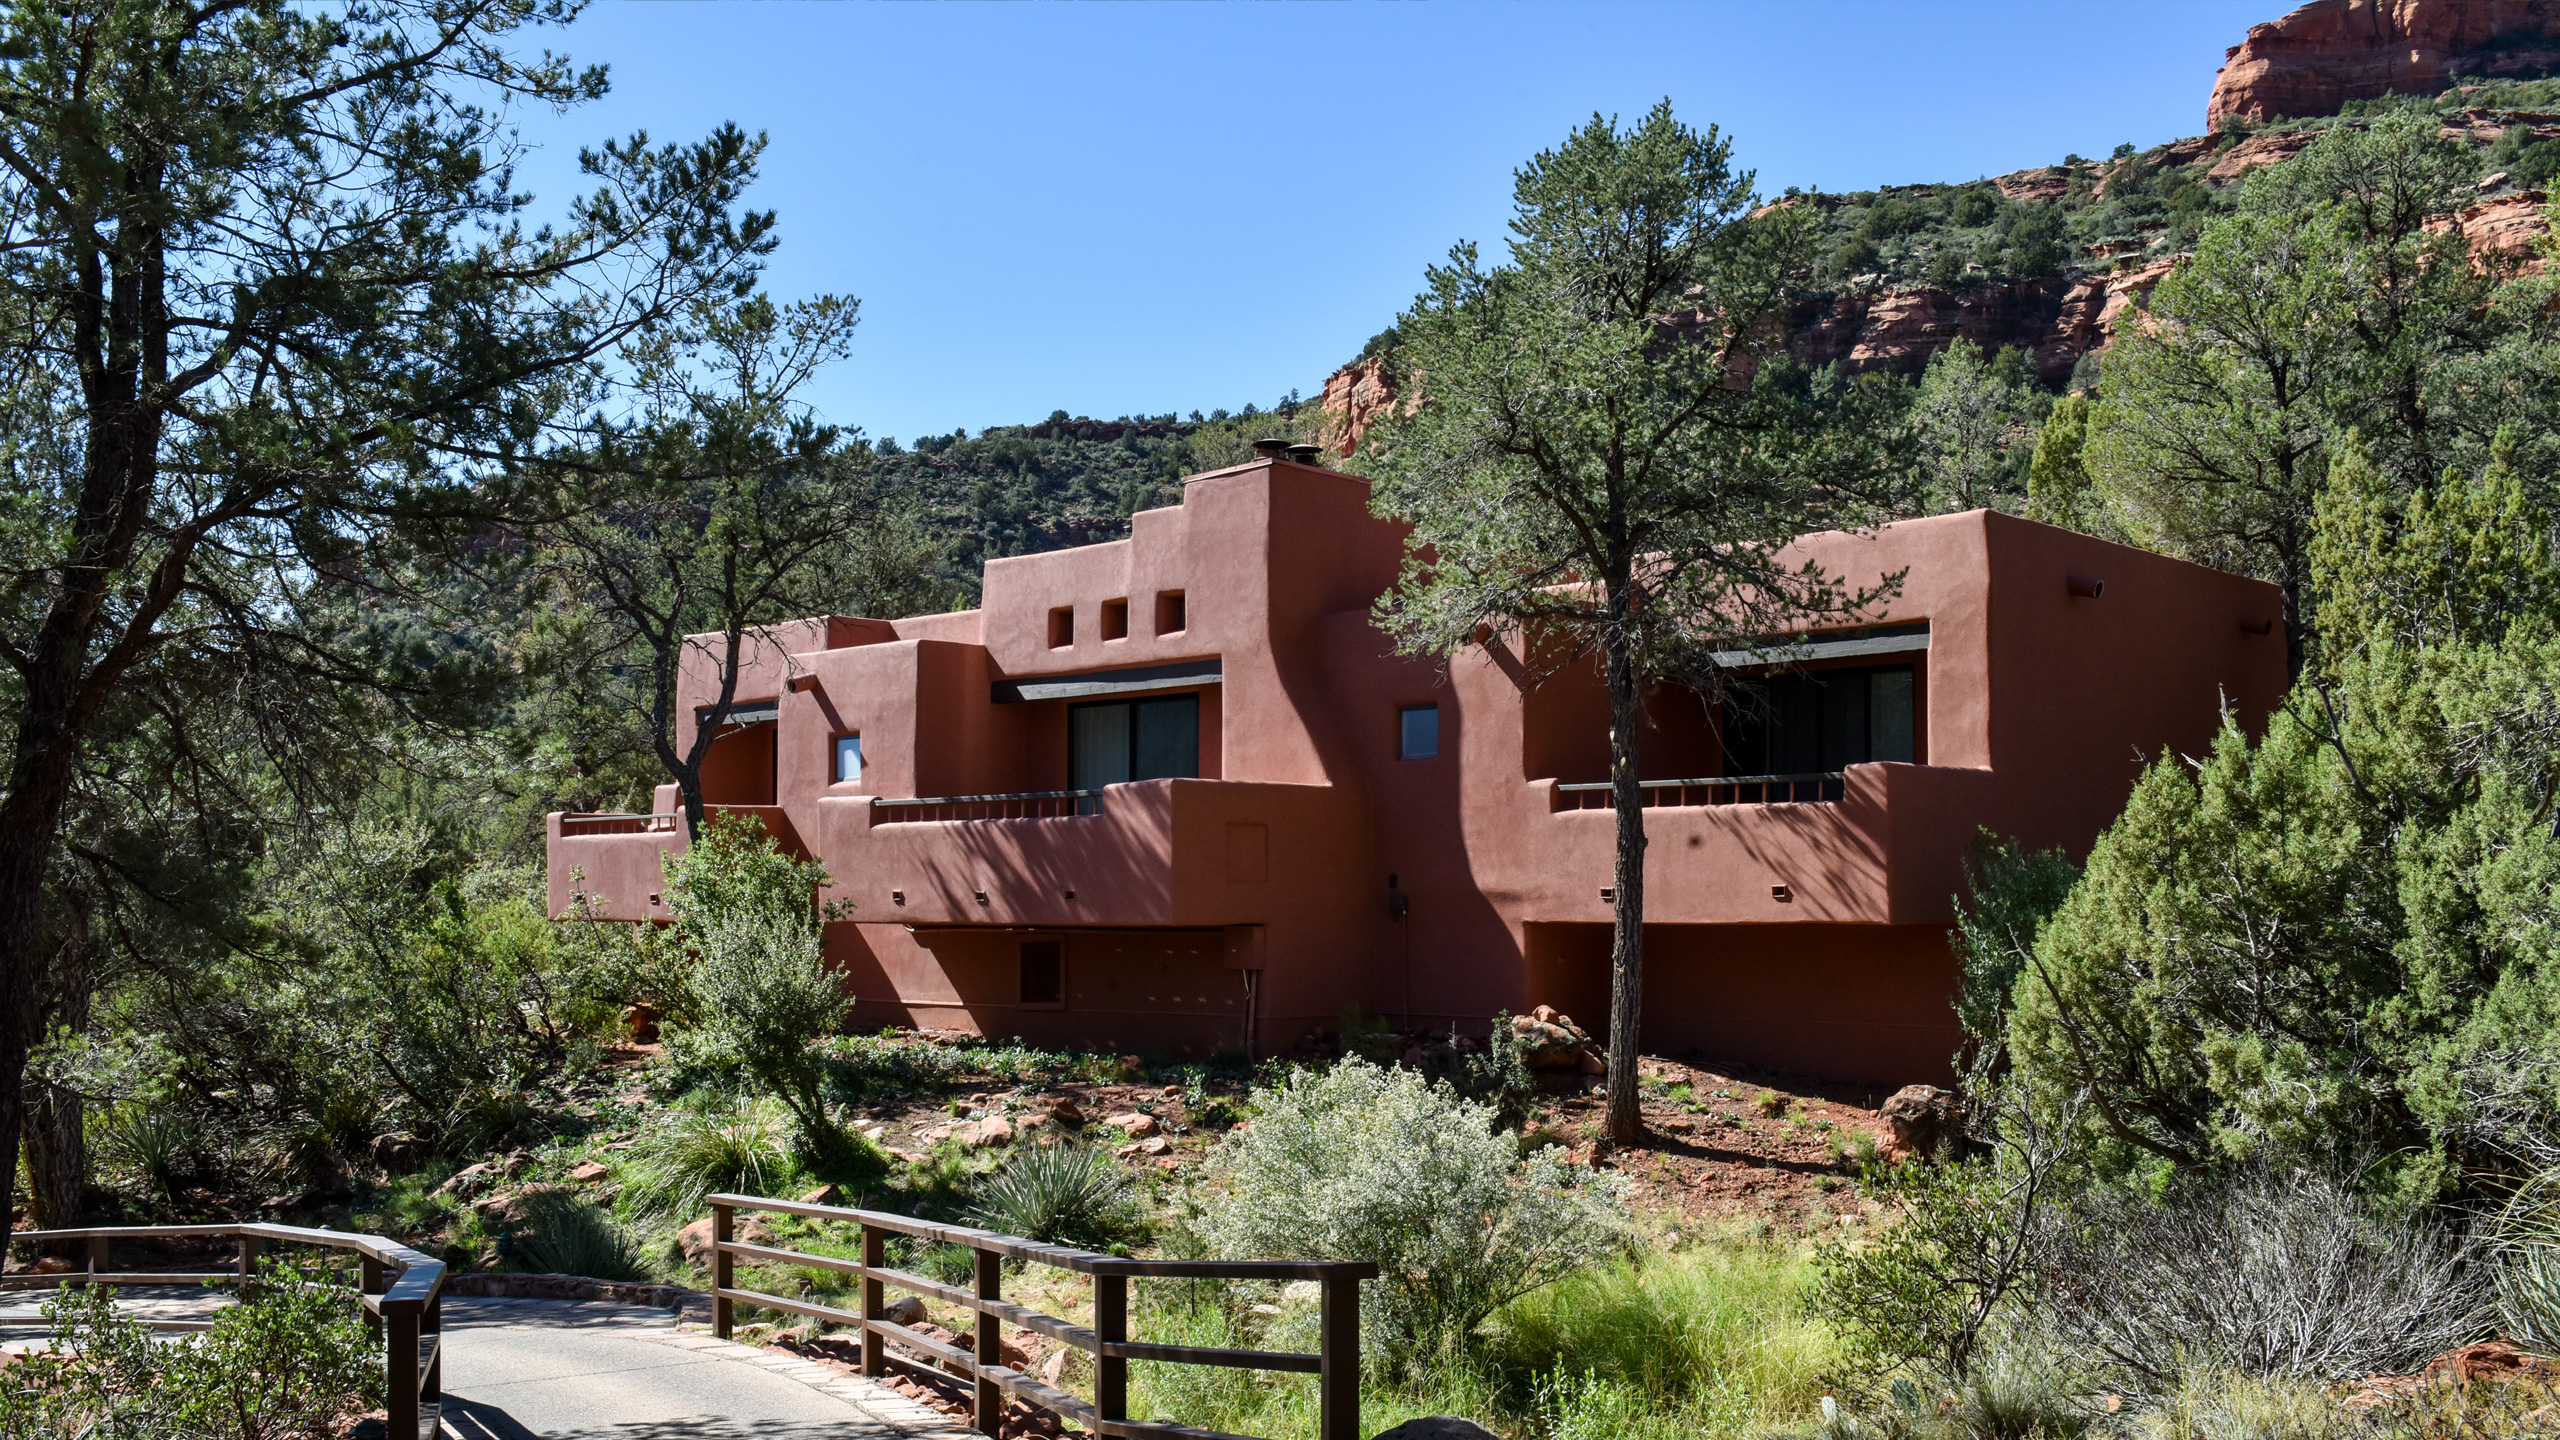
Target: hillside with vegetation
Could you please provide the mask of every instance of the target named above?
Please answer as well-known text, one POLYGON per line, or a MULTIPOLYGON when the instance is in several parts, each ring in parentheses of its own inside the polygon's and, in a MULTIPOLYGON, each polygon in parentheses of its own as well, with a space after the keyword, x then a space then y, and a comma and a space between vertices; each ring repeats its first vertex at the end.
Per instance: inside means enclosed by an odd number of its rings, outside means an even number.
MULTIPOLYGON (((0 1177, 13 1230, 263 1218, 393 1235, 448 1261, 457 1293, 701 1297, 709 1192, 807 1195, 1136 1256, 1367 1260, 1365 1418, 1468 1414, 1507 1440, 2384 1440, 2548 1435, 2560 1390, 2560 305, 2541 188, 2560 167, 2559 82, 2483 80, 1982 181, 1839 196, 1751 196, 1731 150, 1663 108, 1574 130, 1519 174, 1517 255, 1453 260, 1316 401, 873 442, 799 398, 853 334, 851 301, 760 290, 770 219, 743 211, 759 149, 739 131, 596 157, 604 201, 499 263, 515 199, 462 156, 502 143, 462 91, 494 84, 569 106, 595 94, 565 63, 509 61, 527 13, 393 4, 205 12, 190 26, 80 26, 41 6, 0 21, 0 183, 26 230, 0 260, 0 390, 11 465, 0 505, 0 774, 0 1177), (1954 925, 1955 1083, 1883 1093, 1637 1050, 1641 985, 1609 1026, 1545 1010, 1417 1035, 1350 1010, 1282 1055, 1053 1052, 999 1037, 848 1031, 817 866, 709 806, 671 698, 681 668, 778 620, 964 605, 985 559, 1101 539, 1268 433, 1328 444, 1435 548, 1378 619, 1410 651, 1455 654, 1489 618, 1577 630, 1633 680, 1714 684, 1715 642, 1856 608, 1753 566, 1799 529, 1995 506, 2276 584, 2292 689, 2262 734, 2228 724, 2206 754, 2156 756, 2085 855, 1980 837, 1954 925), (545 812, 642 808, 667 783, 692 835, 648 927, 555 921, 541 869, 545 812), (205 296, 227 297, 231 340, 201 334, 205 296)), ((207 1338, 148 1344, 84 1285, 77 1242, 15 1245, 12 1269, 65 1275, 52 1323, 78 1350, 0 1368, 0 1433, 327 1434, 372 1400, 345 1291, 277 1269, 207 1338)), ((1159 1343, 1310 1349, 1316 1311, 1289 1287, 1141 1282, 1137 1326, 1159 1343)), ((1290 1440, 1316 1433, 1310 1381, 1138 1364, 1135 1413, 1290 1440)), ((783 1312, 746 1315, 750 1338, 839 1362, 849 1332, 783 1312)), ((838 1270, 746 1264, 763 1294, 844 1299, 838 1270)), ((829 1258, 859 1252, 839 1222, 788 1218, 764 1233, 829 1258)), ((1094 1394, 1083 1353, 1013 1336, 1060 1388, 1094 1394)), ((1627 958, 1642 959, 1641 848, 1619 857, 1627 958)), ((957 1283, 967 1255, 900 1242, 902 1267, 957 1283)), ((1029 1281, 1013 1295, 1075 1319, 1091 1301, 1029 1281)), ((952 1402, 924 1364, 900 1383, 952 1402)), ((148 1262, 206 1263, 183 1239, 148 1262)))

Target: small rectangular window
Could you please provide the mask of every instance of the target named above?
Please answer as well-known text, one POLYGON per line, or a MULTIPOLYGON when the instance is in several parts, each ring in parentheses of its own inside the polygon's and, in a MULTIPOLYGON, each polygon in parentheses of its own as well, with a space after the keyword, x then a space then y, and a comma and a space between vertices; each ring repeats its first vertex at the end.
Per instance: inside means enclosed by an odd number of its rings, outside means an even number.
POLYGON ((1165 591, 1158 594, 1156 605, 1156 633, 1160 635, 1182 632, 1187 629, 1187 611, 1186 594, 1182 591, 1165 591))
POLYGON ((862 774, 862 758, 861 737, 857 734, 835 737, 834 745, 833 780, 839 784, 860 781, 862 774))
POLYGON ((1049 613, 1049 647, 1054 648, 1064 648, 1073 645, 1075 639, 1074 610, 1072 606, 1054 608, 1049 613))
POLYGON ((1436 705, 1401 708, 1400 713, 1399 757, 1405 761, 1437 757, 1439 745, 1439 711, 1436 705))
POLYGON ((1125 639, 1129 633, 1128 626, 1129 603, 1125 598, 1104 601, 1101 608, 1101 639, 1105 641, 1125 639))
POLYGON ((1019 952, 1019 1003, 1025 1006, 1062 1007, 1064 1003, 1063 942, 1057 939, 1023 940, 1019 952))

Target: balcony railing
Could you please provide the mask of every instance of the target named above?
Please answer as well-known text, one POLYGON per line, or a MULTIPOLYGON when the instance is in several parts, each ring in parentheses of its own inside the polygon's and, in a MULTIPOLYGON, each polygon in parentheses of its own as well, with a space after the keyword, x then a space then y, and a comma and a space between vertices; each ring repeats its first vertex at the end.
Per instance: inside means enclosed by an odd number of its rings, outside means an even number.
MULTIPOLYGON (((1640 781, 1644 808, 1673 808, 1722 805, 1837 802, 1845 795, 1844 771, 1791 774, 1640 781)), ((1606 810, 1614 808, 1610 782, 1558 784, 1558 810, 1606 810)))
POLYGON ((875 823, 1060 818, 1101 815, 1104 791, 1099 788, 1055 791, 933 797, 874 798, 875 823))
POLYGON ((605 813, 563 815, 561 832, 564 837, 581 836, 673 833, 680 828, 681 816, 673 813, 649 814, 605 813))

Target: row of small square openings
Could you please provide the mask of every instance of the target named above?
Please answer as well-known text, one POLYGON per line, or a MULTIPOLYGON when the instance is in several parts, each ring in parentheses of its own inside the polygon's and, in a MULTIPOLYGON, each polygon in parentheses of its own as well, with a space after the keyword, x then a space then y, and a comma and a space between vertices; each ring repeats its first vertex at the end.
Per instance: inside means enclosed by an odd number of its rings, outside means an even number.
MULTIPOLYGON (((1158 593, 1155 600, 1154 635, 1163 636, 1187 631, 1187 602, 1185 591, 1170 590, 1158 593)), ((1130 601, 1124 597, 1103 601, 1100 610, 1100 639, 1106 642, 1128 638, 1130 601)), ((1062 606, 1051 609, 1048 619, 1048 643, 1051 648, 1068 648, 1076 642, 1074 606, 1062 606)))

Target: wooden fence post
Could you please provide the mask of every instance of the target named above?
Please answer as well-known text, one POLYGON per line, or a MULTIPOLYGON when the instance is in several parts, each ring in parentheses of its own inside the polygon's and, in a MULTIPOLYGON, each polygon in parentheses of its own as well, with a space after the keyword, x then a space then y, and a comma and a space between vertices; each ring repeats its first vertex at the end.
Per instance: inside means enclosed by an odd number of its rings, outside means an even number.
MULTIPOLYGON (((1001 1323, 994 1314, 980 1309, 975 1319, 973 1423, 978 1431, 993 1437, 1000 1432, 1006 1398, 994 1380, 986 1375, 987 1368, 1001 1365, 1001 1323)), ((975 1250, 976 1297, 984 1301, 1001 1299, 1002 1257, 992 1250, 975 1250)))
POLYGON ((419 1435, 419 1403, 420 1399, 418 1342, 420 1317, 416 1311, 397 1311, 386 1316, 385 1412, 387 1433, 396 1440, 406 1440, 419 1435))
MULTIPOLYGON (((885 1264, 885 1231, 865 1223, 861 1228, 861 1259, 865 1270, 861 1290, 861 1312, 867 1321, 885 1320, 885 1287, 877 1273, 885 1264)), ((884 1337, 866 1325, 861 1336, 861 1374, 872 1377, 884 1376, 887 1370, 884 1337)))
MULTIPOLYGON (((422 1428, 432 1419, 440 1429, 441 1413, 441 1289, 440 1285, 421 1316, 423 1333, 432 1338, 433 1349, 428 1359, 420 1391, 422 1428)), ((431 1437, 435 1432, 428 1429, 427 1434, 431 1437)))
POLYGON ((257 1264, 263 1253, 264 1241, 260 1236, 244 1235, 237 1239, 237 1270, 239 1281, 244 1288, 256 1277, 257 1264))
POLYGON ((734 1287, 733 1258, 727 1247, 732 1242, 732 1212, 727 1205, 714 1201, 713 1206, 713 1229, 714 1251, 712 1273, 714 1289, 713 1326, 715 1337, 725 1340, 731 1338, 733 1327, 733 1308, 727 1292, 734 1287))
MULTIPOLYGON (((1095 1329, 1103 1350, 1128 1340, 1128 1277, 1121 1275, 1098 1275, 1094 1277, 1095 1329)), ((1127 1419, 1128 1360, 1098 1352, 1095 1358, 1096 1380, 1095 1400, 1098 1418, 1107 1421, 1127 1419)))
MULTIPOLYGON (((367 1296, 378 1296, 385 1293, 387 1286, 384 1263, 373 1256, 359 1254, 359 1279, 360 1293, 367 1296)), ((365 1313, 365 1323, 370 1334, 379 1339, 384 1331, 380 1316, 367 1309, 365 1313)))
POLYGON ((1361 1440, 1361 1393, 1359 1282, 1356 1278, 1326 1278, 1320 1282, 1320 1309, 1319 1440, 1361 1440))
POLYGON ((103 1236, 93 1236, 87 1242, 89 1271, 92 1284, 96 1275, 109 1272, 109 1239, 103 1236))

